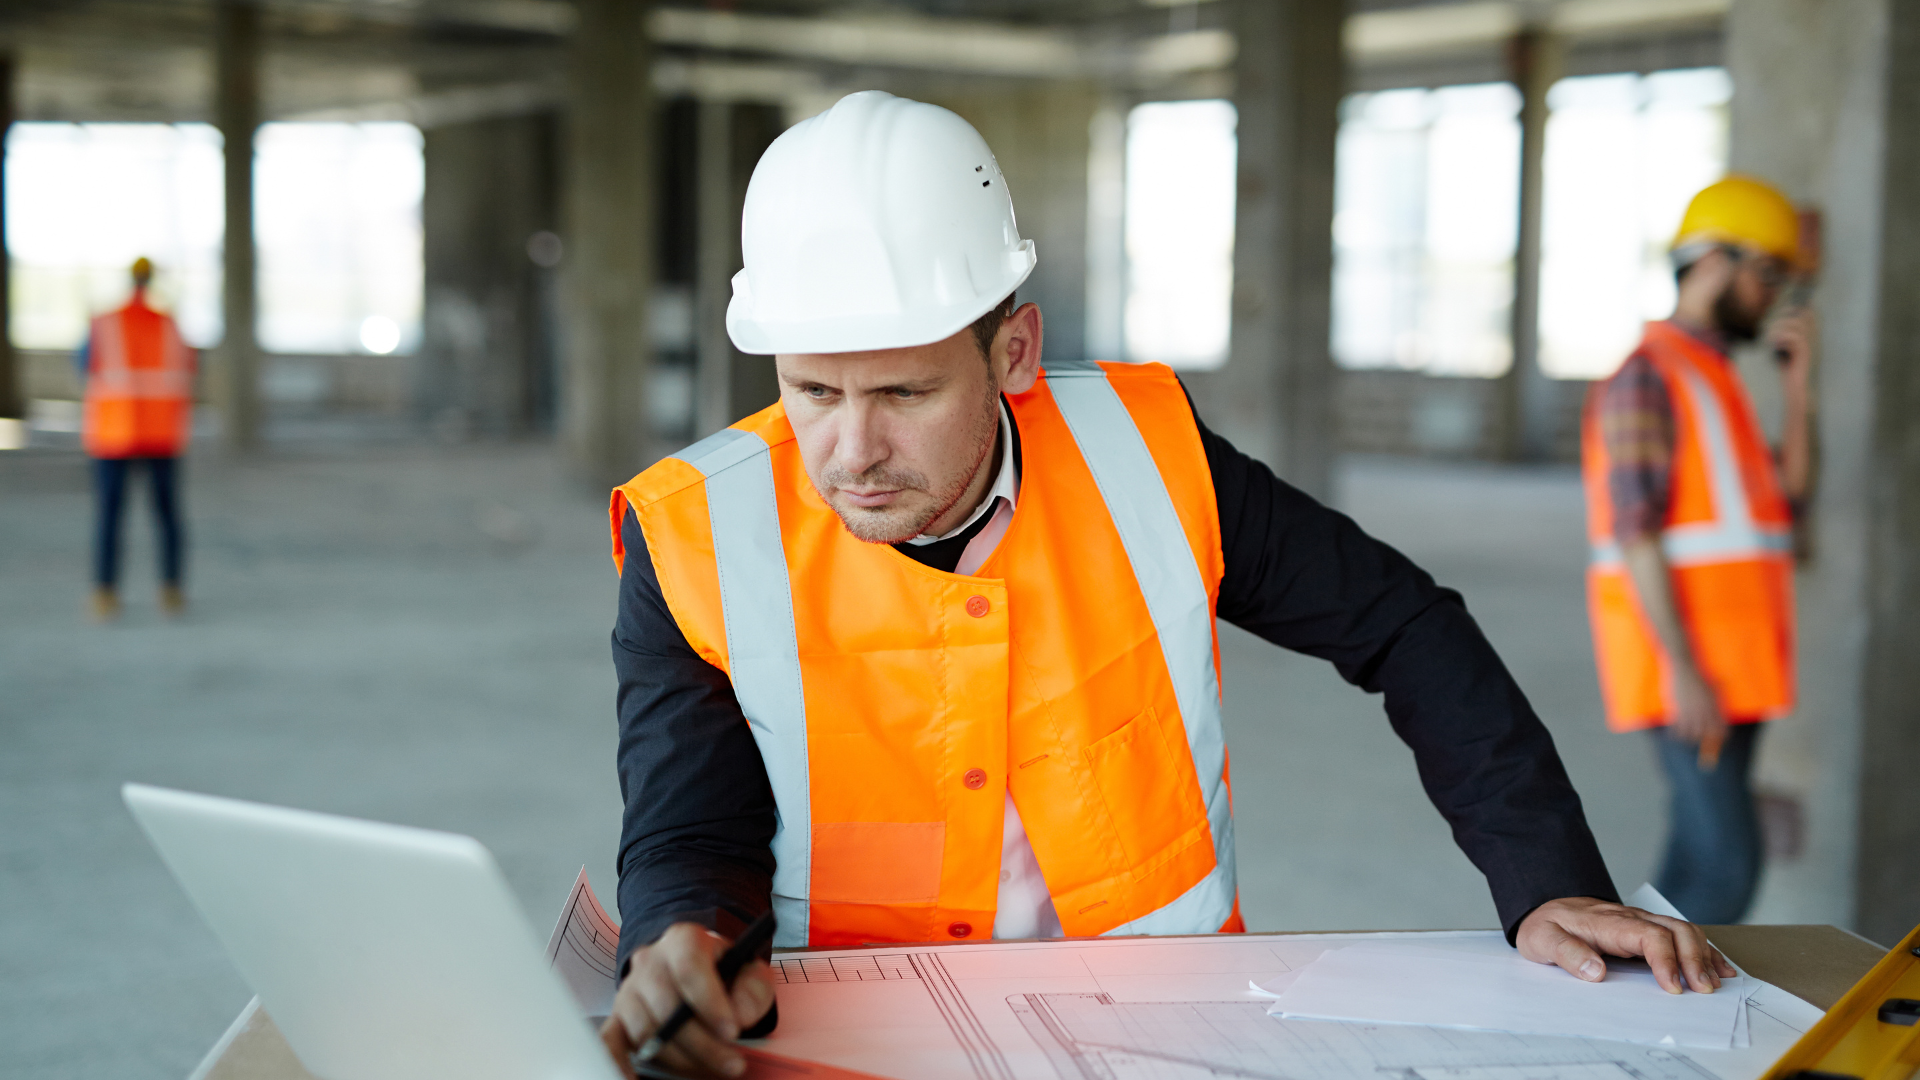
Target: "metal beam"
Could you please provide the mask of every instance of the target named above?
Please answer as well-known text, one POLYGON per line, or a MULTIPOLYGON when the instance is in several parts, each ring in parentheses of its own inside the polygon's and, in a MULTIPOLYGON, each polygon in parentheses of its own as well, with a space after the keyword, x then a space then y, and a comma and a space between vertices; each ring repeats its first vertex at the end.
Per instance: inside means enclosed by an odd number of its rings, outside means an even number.
POLYGON ((1677 31, 1703 24, 1717 24, 1727 13, 1731 0, 1562 0, 1542 3, 1519 0, 1469 0, 1458 3, 1430 4, 1396 10, 1365 12, 1350 16, 1343 31, 1344 48, 1351 60, 1362 63, 1498 47, 1530 27, 1566 38, 1599 37, 1677 31))
POLYGON ((660 44, 709 50, 754 52, 839 64, 997 76, 1052 79, 1096 76, 1160 78, 1229 67, 1235 55, 1234 35, 1224 30, 1196 30, 1137 39, 1111 40, 1067 29, 1023 27, 985 21, 899 16, 824 15, 799 17, 660 7, 649 20, 649 30, 660 44))

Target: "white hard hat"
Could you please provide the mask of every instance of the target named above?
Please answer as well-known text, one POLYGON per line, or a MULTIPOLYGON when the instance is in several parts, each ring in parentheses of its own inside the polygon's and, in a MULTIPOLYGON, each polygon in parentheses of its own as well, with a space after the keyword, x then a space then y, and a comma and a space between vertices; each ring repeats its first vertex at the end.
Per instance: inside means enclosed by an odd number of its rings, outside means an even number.
POLYGON ((726 326, 736 347, 748 354, 851 352, 929 344, 959 332, 1015 291, 1037 263, 1034 243, 1020 239, 1007 183, 984 140, 965 120, 945 109, 873 90, 849 94, 832 108, 789 129, 771 144, 754 170, 743 205, 742 246, 745 268, 734 276, 726 326))

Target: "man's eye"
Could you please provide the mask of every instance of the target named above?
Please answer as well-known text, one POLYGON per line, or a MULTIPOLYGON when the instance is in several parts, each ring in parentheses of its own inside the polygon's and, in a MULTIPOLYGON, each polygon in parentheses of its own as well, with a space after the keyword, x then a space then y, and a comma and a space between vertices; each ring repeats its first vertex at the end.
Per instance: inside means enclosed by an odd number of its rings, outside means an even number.
POLYGON ((804 393, 811 398, 818 400, 826 398, 830 394, 830 390, 823 386, 813 385, 805 388, 804 393))

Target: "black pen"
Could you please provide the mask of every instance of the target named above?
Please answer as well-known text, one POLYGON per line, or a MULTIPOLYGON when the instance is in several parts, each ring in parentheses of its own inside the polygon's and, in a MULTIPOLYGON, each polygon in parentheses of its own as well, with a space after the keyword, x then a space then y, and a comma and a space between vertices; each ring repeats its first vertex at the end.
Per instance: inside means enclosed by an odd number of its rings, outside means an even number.
MULTIPOLYGON (((717 972, 725 988, 730 989, 739 972, 771 937, 775 927, 774 913, 770 909, 754 921, 722 955, 716 964, 717 972)), ((693 1008, 683 1001, 663 1026, 645 1042, 635 1056, 636 1060, 643 1063, 652 1061, 683 1026, 695 1016, 693 1008)))

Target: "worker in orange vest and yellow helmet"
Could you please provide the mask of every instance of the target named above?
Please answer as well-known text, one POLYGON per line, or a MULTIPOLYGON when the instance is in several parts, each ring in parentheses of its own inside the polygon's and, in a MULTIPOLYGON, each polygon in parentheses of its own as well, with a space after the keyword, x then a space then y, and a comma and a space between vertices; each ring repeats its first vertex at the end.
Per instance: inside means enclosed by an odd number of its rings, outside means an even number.
POLYGON ((153 500, 160 559, 162 610, 175 617, 184 611, 182 526, 180 520, 178 459, 187 448, 190 432, 195 353, 185 345, 172 318, 149 305, 147 291, 154 269, 145 256, 132 264, 133 296, 123 307, 95 318, 76 360, 84 386, 82 444, 93 461, 96 496, 92 614, 101 622, 117 616, 121 515, 128 475, 137 467, 146 472, 153 500))
POLYGON ((1708 923, 1736 923, 1750 906, 1763 851, 1749 781, 1760 722, 1788 711, 1794 703, 1793 518, 1811 483, 1809 372, 1812 357, 1810 315, 1802 304, 1780 314, 1767 332, 1782 374, 1785 416, 1779 457, 1770 448, 1728 350, 1757 338, 1784 281, 1802 257, 1799 215, 1785 196, 1761 180, 1731 175, 1694 196, 1672 245, 1679 294, 1672 318, 1648 324, 1643 341, 1617 372, 1591 389, 1583 418, 1583 468, 1591 549, 1588 583, 1590 613, 1607 719, 1614 731, 1650 729, 1673 792, 1669 838, 1656 885, 1687 917, 1708 923))
POLYGON ((667 1044, 668 1063, 737 1075, 745 1064, 730 1040, 767 1031, 776 1017, 769 969, 757 964, 725 991, 713 966, 726 937, 772 907, 780 946, 1241 930, 1214 617, 1335 663, 1351 682, 1377 692, 1465 853, 1485 872, 1502 924, 1523 955, 1593 981, 1605 975, 1601 953, 1646 956, 1669 990, 1711 992, 1730 970, 1694 926, 1621 905, 1546 731, 1455 594, 1204 427, 1174 373, 1162 365, 1041 360, 1042 313, 1014 296, 1038 261, 1016 224, 1005 178, 978 132, 946 109, 865 91, 786 131, 761 157, 748 188, 728 331, 742 352, 774 357, 780 401, 646 469, 612 494, 609 517, 621 591, 613 640, 625 815, 619 854, 620 988, 602 1037, 621 1065, 684 1000, 699 1016, 667 1044))

